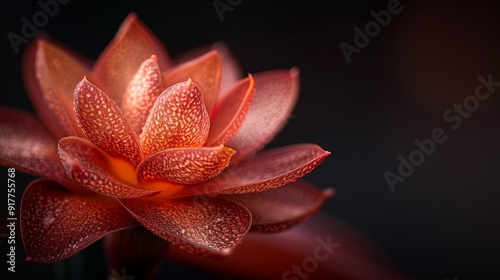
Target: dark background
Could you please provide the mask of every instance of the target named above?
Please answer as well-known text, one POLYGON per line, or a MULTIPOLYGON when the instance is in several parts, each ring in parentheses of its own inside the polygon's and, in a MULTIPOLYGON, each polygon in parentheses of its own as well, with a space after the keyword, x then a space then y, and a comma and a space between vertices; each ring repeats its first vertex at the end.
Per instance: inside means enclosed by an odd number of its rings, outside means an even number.
MULTIPOLYGON (((301 75, 301 95, 292 118, 286 127, 268 147, 304 142, 314 142, 333 153, 322 165, 305 178, 321 187, 334 187, 338 194, 324 206, 324 211, 357 228, 377 244, 402 272, 420 279, 500 279, 500 194, 499 185, 500 150, 499 145, 500 87, 454 131, 443 119, 443 112, 473 93, 480 76, 492 75, 493 80, 500 81, 500 8, 494 1, 401 1, 402 9, 359 54, 353 54, 351 63, 347 62, 339 47, 341 41, 353 45, 354 27, 364 28, 373 18, 369 11, 386 9, 388 1, 334 1, 330 3, 278 1, 244 1, 225 14, 222 22, 210 1, 104 1, 99 3, 77 0, 71 0, 61 8, 42 30, 89 58, 95 59, 111 39, 125 16, 132 11, 137 12, 140 18, 164 43, 173 57, 193 48, 218 41, 224 41, 239 60, 245 72, 253 73, 276 68, 299 67, 301 75), (402 183, 397 183, 395 193, 391 191, 383 175, 386 170, 397 174, 398 155, 405 157, 416 148, 414 140, 428 138, 434 128, 443 128, 448 138, 402 183)), ((21 17, 31 18, 40 8, 35 0, 2 4, 2 77, 1 104, 32 110, 22 82, 20 68, 23 46, 20 53, 15 53, 6 36, 9 31, 21 35, 21 17)), ((32 273, 43 279, 49 278, 53 267, 34 263, 22 264, 19 257, 17 278, 32 273)), ((178 268, 185 276, 192 272, 178 268)), ((23 181, 19 181, 17 189, 24 188, 23 181)), ((18 247, 18 256, 25 253, 18 247)), ((24 185, 32 178, 26 176, 24 185)))

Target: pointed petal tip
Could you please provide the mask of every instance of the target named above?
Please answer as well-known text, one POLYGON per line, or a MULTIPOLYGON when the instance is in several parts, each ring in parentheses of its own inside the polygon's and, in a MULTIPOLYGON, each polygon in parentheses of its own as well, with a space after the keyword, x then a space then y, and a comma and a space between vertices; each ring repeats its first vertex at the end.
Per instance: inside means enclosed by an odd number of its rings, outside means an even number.
POLYGON ((27 256, 25 260, 26 261, 31 261, 32 259, 32 257, 31 256, 27 256))
POLYGON ((328 188, 323 190, 322 194, 325 199, 327 199, 335 195, 336 193, 335 189, 333 188, 328 188))
POLYGON ((293 77, 291 78, 295 78, 299 76, 300 75, 300 71, 298 67, 296 66, 294 67, 292 67, 289 72, 291 73, 289 74, 293 77))

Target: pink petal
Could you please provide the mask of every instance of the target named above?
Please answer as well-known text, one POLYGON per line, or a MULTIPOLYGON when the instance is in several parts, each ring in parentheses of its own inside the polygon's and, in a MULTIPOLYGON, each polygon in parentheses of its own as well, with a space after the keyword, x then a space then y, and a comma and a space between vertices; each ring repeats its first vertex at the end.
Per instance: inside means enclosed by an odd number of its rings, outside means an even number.
POLYGON ((77 195, 69 192, 53 181, 42 179, 32 182, 26 189, 21 202, 20 224, 22 237, 28 260, 44 263, 52 263, 68 258, 109 233, 138 225, 137 221, 115 200, 105 200, 88 196, 77 195))
POLYGON ((124 115, 129 121, 137 134, 140 134, 152 107, 157 97, 167 88, 163 76, 163 74, 158 63, 156 56, 153 56, 144 62, 143 63, 137 73, 133 76, 132 80, 128 86, 123 99, 121 106, 124 115))
POLYGON ((171 182, 178 184, 194 184, 204 182, 214 177, 227 167, 232 156, 235 152, 233 149, 220 145, 216 147, 182 148, 177 148, 161 151, 154 154, 145 159, 137 168, 138 172, 139 180, 144 182, 159 181, 171 182))
POLYGON ((179 197, 190 196, 200 194, 242 194, 260 192, 276 188, 292 182, 306 175, 319 165, 330 153, 313 144, 296 144, 267 151, 260 153, 254 158, 235 166, 231 166, 225 170, 218 176, 207 182, 197 185, 177 189, 168 195, 171 197, 179 197))
POLYGON ((130 13, 120 26, 119 30, 114 38, 100 56, 96 62, 93 69, 93 76, 104 84, 103 89, 117 104, 121 104, 121 100, 130 81, 143 62, 153 55, 156 55, 161 66, 165 68, 170 67, 170 58, 164 47, 158 39, 137 17, 136 13, 130 13))
POLYGON ((250 74, 249 77, 242 80, 234 85, 226 96, 216 107, 216 113, 212 123, 206 145, 208 146, 217 145, 225 143, 234 136, 241 126, 249 110, 255 91, 255 86, 253 78, 250 74))
POLYGON ((83 63, 73 55, 54 44, 44 40, 39 40, 37 43, 29 48, 25 56, 24 73, 25 82, 32 101, 42 120, 53 134, 58 138, 70 135, 83 135, 77 124, 72 102, 73 98, 72 94, 77 83, 87 74, 89 70, 88 66, 83 63))
POLYGON ((321 190, 303 181, 300 180, 275 189, 257 193, 236 195, 229 195, 228 198, 241 204, 248 208, 252 215, 252 226, 251 231, 262 232, 274 232, 284 230, 308 218, 314 214, 322 207, 326 200, 334 194, 333 189, 329 189, 321 190))
POLYGON ((283 128, 295 105, 298 95, 298 70, 293 67, 290 71, 280 70, 269 71, 255 74, 255 78, 256 90, 250 110, 240 129, 229 143, 227 144, 239 152, 233 157, 233 161, 237 162, 246 158, 262 148, 273 139, 276 134, 283 128))
POLYGON ((225 258, 231 254, 234 247, 236 247, 247 232, 251 223, 251 216, 247 209, 232 202, 219 199, 212 199, 199 202, 195 200, 141 199, 122 200, 123 204, 138 221, 143 225, 157 235, 186 251, 206 258, 219 259, 225 258))
POLYGON ((140 189, 121 182, 112 173, 114 160, 107 155, 96 146, 86 139, 75 137, 67 137, 60 140, 58 145, 59 156, 68 176, 72 179, 77 182, 83 187, 100 194, 106 196, 118 198, 132 198, 154 194, 157 191, 140 189))
POLYGON ((170 148, 185 147, 198 147, 203 145, 207 139, 210 127, 210 122, 208 114, 203 102, 203 97, 199 87, 189 79, 188 81, 176 84, 170 87, 161 94, 157 99, 153 107, 140 136, 140 140, 143 151, 145 157, 155 152, 170 148))
POLYGON ((208 274, 218 276, 224 279, 233 279, 246 280, 255 279, 264 280, 285 279, 294 280, 301 279, 314 280, 337 279, 361 280, 370 279, 397 280, 405 280, 416 279, 400 272, 396 266, 389 261, 385 253, 365 235, 358 230, 333 217, 324 215, 315 215, 313 218, 286 231, 273 234, 247 234, 242 243, 230 258, 221 262, 209 262, 186 253, 175 247, 169 249, 166 261, 174 265, 178 264, 195 268, 208 274))
POLYGON ((221 75, 221 60, 218 51, 210 51, 202 56, 184 63, 169 70, 165 74, 165 79, 168 86, 191 79, 195 83, 200 86, 203 93, 204 102, 208 112, 211 114, 220 89, 221 75))
POLYGON ((139 142, 137 135, 130 124, 114 101, 93 84, 85 78, 77 85, 74 94, 74 105, 78 121, 86 136, 109 155, 125 159, 136 165, 142 160, 139 142))
POLYGON ((222 42, 216 42, 214 44, 197 48, 186 53, 182 54, 175 59, 175 64, 180 64, 185 62, 196 58, 206 53, 211 50, 216 50, 219 54, 221 59, 222 67, 222 72, 220 89, 218 99, 220 101, 231 88, 235 82, 243 76, 241 68, 237 60, 226 45, 222 42))
POLYGON ((62 184, 76 192, 82 192, 81 188, 75 185, 66 175, 57 154, 57 142, 34 116, 22 111, 4 107, 0 107, 0 164, 9 168, 12 167, 32 175, 39 176, 48 177, 62 184))

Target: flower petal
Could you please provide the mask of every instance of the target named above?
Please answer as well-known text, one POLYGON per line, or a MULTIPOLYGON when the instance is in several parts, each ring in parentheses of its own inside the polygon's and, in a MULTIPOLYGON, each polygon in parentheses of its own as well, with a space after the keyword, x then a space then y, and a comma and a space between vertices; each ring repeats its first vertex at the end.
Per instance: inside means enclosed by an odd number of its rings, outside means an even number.
POLYGON ((195 83, 200 86, 202 91, 205 105, 209 113, 211 114, 220 89, 221 75, 221 59, 217 51, 210 51, 202 56, 184 63, 169 70, 165 74, 165 79, 168 86, 191 79, 195 83))
POLYGON ((210 122, 208 114, 203 102, 203 95, 198 86, 190 80, 173 85, 166 90, 157 98, 140 136, 140 142, 145 157, 153 153, 170 148, 185 147, 198 147, 203 145, 207 139, 210 127, 210 122))
POLYGON ((221 259, 230 255, 234 247, 238 245, 250 227, 251 219, 249 211, 236 203, 220 199, 206 199, 201 203, 193 199, 179 200, 157 199, 140 199, 121 200, 123 204, 138 221, 154 233, 186 251, 206 258, 221 259))
POLYGON ((48 177, 66 186, 77 193, 83 191, 71 181, 66 175, 57 154, 57 142, 37 119, 32 115, 22 111, 4 107, 0 107, 0 164, 7 167, 12 167, 32 175, 39 176, 48 177))
POLYGON ((115 200, 105 200, 101 198, 79 195, 69 192, 55 182, 45 179, 40 179, 31 183, 26 189, 21 202, 20 224, 22 237, 28 260, 44 263, 52 263, 70 257, 107 234, 119 230, 139 225, 137 221, 115 200))
POLYGON ((252 224, 251 231, 262 232, 272 232, 281 231, 290 227, 308 218, 318 211, 328 198, 334 194, 333 189, 320 190, 313 186, 303 181, 299 180, 278 188, 262 192, 249 194, 235 195, 230 195, 226 197, 240 203, 249 209, 252 215, 252 224))
POLYGON ((127 118, 138 135, 140 134, 152 107, 157 97, 167 88, 163 76, 163 74, 158 63, 157 57, 153 55, 151 58, 145 61, 137 72, 128 86, 122 101, 121 108, 125 117, 127 118))
POLYGON ((75 114, 73 110, 73 93, 75 86, 85 75, 89 73, 89 67, 74 56, 56 45, 44 40, 39 40, 35 46, 31 47, 32 51, 28 51, 25 58, 24 74, 25 82, 34 105, 43 121, 54 135, 59 138, 70 135, 82 135, 81 131, 78 127, 75 114))
POLYGON ((296 144, 266 151, 259 154, 254 158, 237 165, 229 167, 213 179, 204 183, 187 187, 179 188, 167 195, 172 198, 189 196, 201 194, 242 194, 260 192, 276 188, 292 182, 304 176, 318 166, 330 152, 325 151, 315 144, 296 144))
POLYGON ((239 152, 233 158, 234 162, 240 161, 264 147, 282 128, 286 122, 294 107, 298 96, 298 70, 293 67, 290 71, 280 70, 269 71, 255 74, 256 91, 250 109, 244 122, 240 129, 229 143, 227 144, 239 152))
POLYGON ((220 91, 219 92, 218 100, 221 100, 225 95, 231 88, 235 82, 243 76, 242 72, 241 67, 237 60, 226 45, 222 42, 217 42, 210 45, 200 47, 187 52, 187 53, 182 54, 175 59, 175 64, 177 65, 196 58, 212 50, 216 50, 219 54, 221 59, 222 66, 220 91))
POLYGON ((161 66, 165 68, 169 68, 171 63, 169 56, 164 47, 158 39, 137 17, 136 13, 130 13, 120 26, 119 30, 114 38, 100 56, 96 62, 93 69, 93 76, 104 84, 103 89, 117 104, 121 104, 121 100, 128 84, 143 62, 153 55, 156 55, 161 66))
POLYGON ((142 160, 141 152, 138 137, 128 121, 125 117, 116 103, 97 87, 85 78, 77 85, 74 94, 74 105, 78 122, 87 137, 109 155, 125 159, 136 165, 142 160))
POLYGON ((210 131, 206 145, 208 146, 217 145, 225 143, 234 136, 241 126, 249 110, 255 91, 255 86, 253 78, 250 74, 249 77, 240 81, 234 85, 224 99, 221 100, 220 104, 216 105, 216 113, 211 125, 210 131))
POLYGON ((153 194, 157 192, 153 190, 145 190, 130 186, 128 184, 122 183, 111 173, 112 167, 114 160, 107 155, 99 148, 86 139, 75 137, 67 137, 60 140, 58 146, 59 156, 68 176, 72 179, 77 182, 83 187, 100 194, 106 196, 118 198, 134 198, 153 194))
POLYGON ((216 147, 182 148, 178 148, 170 149, 158 152, 148 157, 139 165, 137 169, 139 181, 145 182, 158 181, 164 181, 179 184, 195 184, 204 182, 214 177, 227 167, 232 156, 235 152, 233 149, 220 145, 216 147))

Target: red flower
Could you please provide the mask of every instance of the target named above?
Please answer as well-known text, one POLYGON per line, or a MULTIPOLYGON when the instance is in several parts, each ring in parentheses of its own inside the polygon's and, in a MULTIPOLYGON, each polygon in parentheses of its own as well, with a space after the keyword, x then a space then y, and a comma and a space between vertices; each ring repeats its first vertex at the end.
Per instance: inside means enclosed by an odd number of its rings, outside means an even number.
POLYGON ((310 172, 330 154, 314 144, 298 144, 258 153, 284 125, 292 110, 298 95, 298 71, 294 69, 263 72, 238 80, 237 64, 225 48, 219 45, 199 56, 189 55, 185 61, 174 65, 156 37, 132 14, 125 20, 116 36, 91 68, 70 52, 49 41, 40 39, 26 52, 25 77, 29 93, 44 125, 33 116, 14 109, 2 108, 0 122, 0 163, 44 178, 33 181, 26 189, 21 204, 21 232, 28 258, 33 261, 49 263, 67 258, 109 233, 141 225, 181 249, 204 257, 219 259, 229 256, 248 231, 273 232, 287 228, 305 219, 317 211, 333 191, 321 190, 296 180, 310 172))

